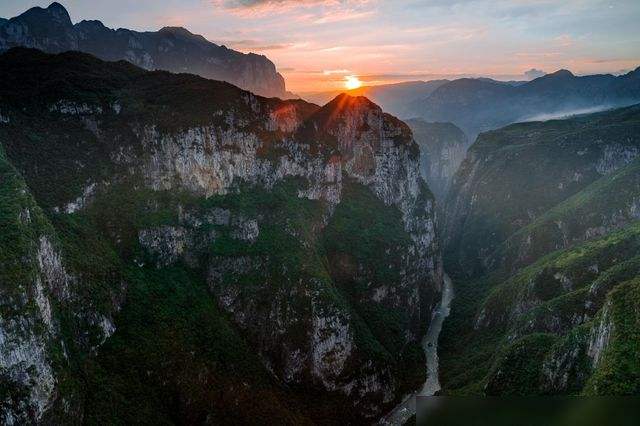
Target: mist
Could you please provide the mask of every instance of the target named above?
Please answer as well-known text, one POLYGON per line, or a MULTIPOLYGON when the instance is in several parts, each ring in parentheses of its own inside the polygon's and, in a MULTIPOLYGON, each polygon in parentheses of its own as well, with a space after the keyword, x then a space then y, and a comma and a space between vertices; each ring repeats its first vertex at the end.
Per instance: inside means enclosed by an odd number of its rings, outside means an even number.
POLYGON ((545 121, 568 118, 579 115, 595 113, 604 111, 612 109, 618 107, 610 104, 606 104, 585 108, 567 109, 555 112, 538 114, 532 115, 517 121, 523 122, 545 121))

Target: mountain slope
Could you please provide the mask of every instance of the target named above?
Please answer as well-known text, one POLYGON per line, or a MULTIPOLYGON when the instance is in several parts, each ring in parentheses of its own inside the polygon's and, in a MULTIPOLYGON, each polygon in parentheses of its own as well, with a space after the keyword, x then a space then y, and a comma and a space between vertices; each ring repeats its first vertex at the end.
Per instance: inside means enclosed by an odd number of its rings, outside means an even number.
POLYGON ((58 3, 52 3, 47 9, 35 7, 9 20, 0 27, 0 51, 19 46, 35 48, 52 53, 74 50, 86 52, 108 61, 125 60, 148 70, 160 69, 175 72, 186 72, 217 80, 227 81, 242 88, 263 96, 284 98, 291 97, 286 91, 283 77, 277 72, 274 64, 264 56, 253 54, 244 54, 210 42, 199 35, 194 35, 184 28, 166 27, 156 32, 138 32, 126 29, 114 30, 106 27, 99 21, 83 21, 73 25, 66 9, 58 3))
MULTIPOLYGON (((77 415, 93 423, 219 419, 244 422, 271 415, 284 423, 358 421, 373 418, 424 380, 424 355, 419 344, 439 295, 443 271, 434 226, 433 199, 419 172, 419 154, 408 127, 366 99, 340 96, 322 108, 304 102, 261 98, 228 84, 191 75, 144 71, 126 62, 108 63, 78 52, 49 55, 29 49, 12 49, 0 57, 0 142, 15 173, 19 174, 60 244, 56 262, 78 283, 68 293, 83 300, 88 324, 74 322, 75 306, 51 314, 54 321, 70 320, 78 334, 51 335, 53 344, 68 348, 60 369, 53 364, 49 392, 37 391, 38 376, 29 372, 3 413, 14 418, 66 420, 77 415), (96 337, 84 344, 83 338, 97 321, 96 337)), ((22 336, 5 323, 0 360, 4 387, 29 365, 15 366, 7 352, 22 336)), ((23 287, 13 280, 6 287, 20 295, 22 288, 37 288, 37 280, 27 277, 23 287)), ((36 256, 37 246, 27 245, 25 254, 7 253, 10 261, 36 256)), ((42 358, 55 360, 56 353, 40 343, 42 358)), ((38 312, 26 311, 27 321, 41 321, 38 312)), ((3 304, 18 307, 17 301, 4 297, 3 304)), ((17 210, 5 216, 12 221, 20 217, 17 210)), ((35 333, 39 325, 24 325, 35 333)))
POLYGON ((454 216, 459 206, 469 204, 469 208, 446 223, 449 230, 465 226, 447 245, 447 267, 455 273, 459 283, 450 318, 443 330, 441 353, 444 389, 446 393, 497 395, 583 394, 594 395, 631 395, 637 393, 639 383, 636 365, 640 355, 635 335, 629 325, 635 321, 637 306, 637 280, 640 275, 640 217, 637 211, 640 177, 638 139, 638 105, 559 121, 519 124, 481 135, 457 176, 455 191, 448 200, 447 210, 454 216))
POLYGON ((604 176, 612 173, 629 163, 640 154, 640 107, 634 106, 626 108, 564 120, 515 124, 499 130, 482 134, 470 149, 456 176, 447 202, 446 249, 449 257, 455 260, 463 270, 473 273, 479 272, 490 265, 492 253, 517 230, 531 223, 550 209, 604 176))

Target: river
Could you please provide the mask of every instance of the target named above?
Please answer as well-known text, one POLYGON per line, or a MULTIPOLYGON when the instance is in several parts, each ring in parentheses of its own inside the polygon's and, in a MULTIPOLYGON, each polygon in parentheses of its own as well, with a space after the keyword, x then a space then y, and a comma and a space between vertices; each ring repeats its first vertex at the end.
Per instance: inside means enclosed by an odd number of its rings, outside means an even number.
POLYGON ((381 425, 397 426, 402 425, 416 413, 416 396, 433 396, 440 388, 438 369, 438 355, 437 350, 438 340, 444 321, 450 313, 450 305, 453 298, 453 285, 449 276, 445 274, 441 301, 437 309, 434 311, 432 320, 428 330, 422 342, 422 344, 426 357, 427 373, 427 377, 422 389, 407 396, 390 412, 381 419, 379 423, 381 425))

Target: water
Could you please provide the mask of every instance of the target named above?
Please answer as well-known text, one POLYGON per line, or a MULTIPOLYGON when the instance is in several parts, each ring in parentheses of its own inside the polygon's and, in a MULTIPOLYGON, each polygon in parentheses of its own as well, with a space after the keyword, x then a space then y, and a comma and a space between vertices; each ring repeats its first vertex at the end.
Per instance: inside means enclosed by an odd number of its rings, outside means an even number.
POLYGON ((444 321, 448 316, 450 312, 450 305, 453 298, 453 287, 449 276, 445 274, 444 279, 444 285, 441 302, 438 308, 434 313, 432 321, 422 343, 423 348, 426 355, 427 369, 427 379, 422 389, 418 394, 420 396, 431 396, 441 389, 439 381, 438 367, 439 363, 437 350, 438 338, 443 326, 444 321))
POLYGON ((445 274, 441 301, 438 307, 434 312, 430 326, 422 342, 422 346, 426 355, 427 371, 427 378, 421 390, 415 393, 409 395, 378 423, 381 425, 403 425, 409 418, 415 414, 416 408, 416 396, 431 396, 441 389, 439 380, 438 367, 438 357, 437 350, 438 338, 441 331, 444 321, 450 312, 450 305, 453 298, 453 286, 449 276, 445 274))

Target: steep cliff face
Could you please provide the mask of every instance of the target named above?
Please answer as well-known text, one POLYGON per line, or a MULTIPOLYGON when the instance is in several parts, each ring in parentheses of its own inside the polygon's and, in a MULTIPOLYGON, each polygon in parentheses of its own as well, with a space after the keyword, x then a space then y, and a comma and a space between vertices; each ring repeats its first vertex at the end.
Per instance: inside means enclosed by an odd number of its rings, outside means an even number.
POLYGON ((633 394, 638 388, 636 361, 640 355, 633 331, 627 335, 629 322, 636 318, 639 237, 638 196, 638 106, 568 120, 512 126, 481 136, 456 177, 456 192, 449 198, 450 228, 453 222, 465 227, 465 233, 449 241, 448 259, 451 270, 458 270, 460 283, 449 324, 445 324, 442 353, 445 390, 451 392, 495 395, 582 394, 633 394), (455 218, 456 206, 464 210, 455 218))
POLYGON ((492 132, 482 134, 470 149, 456 176, 447 201, 446 244, 447 255, 454 259, 466 271, 477 273, 494 264, 492 256, 500 244, 517 231, 540 218, 549 210, 604 176, 610 175, 636 158, 640 152, 639 126, 640 108, 634 106, 627 108, 565 120, 517 124, 492 132))
MULTIPOLYGON (((23 179, 6 158, 4 150, 0 148, 0 200, 1 242, 0 295, 3 315, 0 321, 0 367, 2 386, 0 413, 3 423, 16 424, 42 420, 44 415, 51 411, 56 401, 71 405, 78 404, 77 384, 72 376, 77 351, 90 354, 114 332, 113 317, 120 308, 125 285, 107 255, 101 259, 102 264, 81 277, 77 263, 64 258, 64 244, 50 221, 34 199, 23 179), (102 288, 106 281, 103 275, 110 275, 109 288, 102 288), (67 392, 61 396, 61 389, 67 392)), ((102 250, 86 256, 85 261, 89 262, 105 254, 102 250)))
POLYGON ((412 130, 415 139, 421 149, 421 173, 424 179, 428 182, 430 187, 437 199, 444 203, 455 173, 465 157, 469 142, 463 131, 451 123, 429 123, 420 119, 412 119, 406 121, 412 130))
POLYGON ((114 30, 106 27, 99 21, 83 21, 73 25, 66 9, 58 3, 53 3, 47 8, 33 8, 18 16, 9 20, 0 27, 0 51, 19 46, 35 48, 51 53, 58 53, 71 50, 86 52, 108 61, 125 60, 148 70, 163 70, 196 74, 213 79, 226 81, 262 96, 286 98, 293 97, 286 91, 284 78, 277 72, 274 64, 265 56, 253 54, 244 54, 210 42, 200 35, 196 35, 183 28, 173 27, 166 27, 156 32, 139 32, 126 29, 114 30))
MULTIPOLYGON (((110 253, 127 285, 105 273, 101 286, 110 294, 127 297, 125 305, 104 303, 115 298, 102 295, 93 303, 123 310, 105 326, 111 336, 89 354, 91 368, 76 367, 90 378, 74 391, 78 396, 91 389, 92 399, 66 404, 94 421, 139 420, 141 411, 160 421, 176 409, 194 419, 254 416, 231 409, 239 402, 251 402, 261 414, 268 406, 285 424, 303 421, 288 408, 292 403, 306 419, 337 418, 362 419, 374 416, 424 379, 424 356, 418 344, 440 293, 442 269, 434 225, 433 198, 419 171, 419 154, 408 127, 364 98, 340 96, 322 108, 303 102, 261 98, 227 84, 187 75, 145 72, 125 63, 105 63, 77 52, 53 56, 27 50, 12 50, 0 57, 2 82, 0 141, 56 233, 65 241, 59 262, 77 263, 79 284, 87 277, 89 266, 79 255, 85 233, 91 233, 94 243, 110 253), (123 399, 115 411, 104 406, 115 397, 123 399), (150 374, 118 368, 124 361, 150 374), (225 403, 219 395, 236 394, 236 404, 225 403), (208 385, 221 393, 197 390, 208 385), (132 410, 128 404, 137 404, 145 410, 132 410)), ((55 412, 67 395, 54 381, 49 391, 55 412)), ((32 401, 12 401, 15 411, 31 417, 32 401)), ((10 375, 19 370, 8 361, 2 365, 10 375)))

